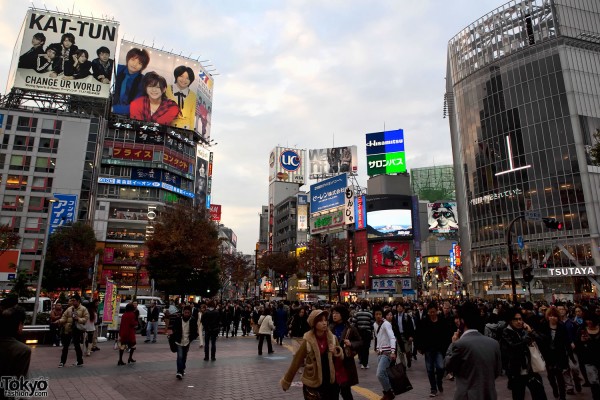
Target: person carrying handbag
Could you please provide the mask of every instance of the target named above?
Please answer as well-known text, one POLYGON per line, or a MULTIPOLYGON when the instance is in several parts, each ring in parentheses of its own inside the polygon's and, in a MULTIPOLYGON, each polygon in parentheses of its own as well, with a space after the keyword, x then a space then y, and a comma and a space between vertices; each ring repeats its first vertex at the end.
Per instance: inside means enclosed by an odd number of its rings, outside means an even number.
POLYGON ((539 351, 536 342, 542 339, 540 335, 530 326, 523 321, 523 315, 518 308, 509 309, 506 315, 507 319, 507 326, 503 332, 501 342, 501 351, 507 362, 508 387, 512 392, 512 400, 523 400, 525 397, 525 388, 529 389, 532 400, 547 400, 541 375, 534 371, 532 364, 532 358, 538 359, 537 354, 539 351), (534 358, 531 354, 535 354, 534 358))
POLYGON ((271 311, 270 307, 266 307, 263 312, 263 315, 259 318, 258 322, 259 328, 258 335, 259 333, 258 355, 262 355, 263 342, 266 338, 268 350, 268 354, 274 353, 272 345, 271 337, 272 333, 275 328, 271 315, 271 311))
POLYGON ((344 353, 343 359, 339 358, 334 359, 334 363, 336 372, 336 381, 339 386, 341 395, 344 400, 352 400, 353 398, 351 387, 359 383, 358 375, 356 365, 354 358, 362 344, 362 339, 357 329, 348 323, 349 315, 349 311, 344 305, 336 305, 332 311, 332 322, 329 327, 330 331, 335 335, 344 353))

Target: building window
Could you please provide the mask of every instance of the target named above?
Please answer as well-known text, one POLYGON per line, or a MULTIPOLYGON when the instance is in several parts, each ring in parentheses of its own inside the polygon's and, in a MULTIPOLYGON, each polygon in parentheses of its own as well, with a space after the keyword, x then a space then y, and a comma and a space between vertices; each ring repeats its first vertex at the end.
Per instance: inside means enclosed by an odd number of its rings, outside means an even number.
POLYGON ((62 121, 58 120, 51 120, 43 119, 42 122, 42 127, 41 132, 44 133, 59 135, 60 133, 62 126, 62 121))
POLYGON ((36 131, 38 119, 37 118, 20 116, 21 117, 18 117, 17 127, 17 131, 23 131, 34 132, 36 131))
POLYGON ((54 178, 46 177, 34 177, 32 181, 31 189, 32 191, 45 192, 50 192, 52 187, 53 179, 54 178))
POLYGON ((32 212, 33 211, 42 211, 44 207, 44 199, 43 197, 39 197, 31 196, 29 200, 28 211, 32 212))
POLYGON ((22 240, 21 251, 25 253, 32 253, 36 252, 38 245, 38 239, 32 238, 25 238, 22 240))
POLYGON ((30 151, 32 151, 34 146, 35 138, 27 136, 17 135, 16 134, 13 146, 13 150, 30 151))
POLYGON ((41 218, 37 217, 30 217, 26 219, 25 228, 25 232, 39 232, 41 228, 41 218))
POLYGON ((7 117, 6 124, 6 131, 11 130, 12 127, 13 117, 12 115, 8 115, 7 117))
POLYGON ((39 152, 52 153, 56 153, 57 151, 59 141, 58 139, 50 138, 40 138, 40 141, 38 149, 39 152))
POLYGON ((11 210, 21 211, 23 207, 23 204, 24 200, 22 196, 12 195, 5 195, 3 201, 2 205, 2 209, 11 210))
POLYGON ((28 176, 11 175, 7 175, 6 188, 9 189, 25 189, 27 185, 28 176))
POLYGON ((51 173, 54 172, 55 164, 56 164, 56 160, 55 158, 43 157, 37 157, 36 161, 35 170, 37 172, 47 172, 51 173))
POLYGON ((5 149, 7 149, 9 143, 10 137, 11 136, 5 133, 4 132, 2 139, 2 143, 0 148, 5 149))
POLYGON ((6 154, 0 154, 0 169, 3 169, 5 164, 6 156, 6 154))
POLYGON ((12 170, 28 170, 30 166, 31 162, 31 157, 29 156, 17 155, 12 155, 10 160, 10 164, 9 169, 12 170))

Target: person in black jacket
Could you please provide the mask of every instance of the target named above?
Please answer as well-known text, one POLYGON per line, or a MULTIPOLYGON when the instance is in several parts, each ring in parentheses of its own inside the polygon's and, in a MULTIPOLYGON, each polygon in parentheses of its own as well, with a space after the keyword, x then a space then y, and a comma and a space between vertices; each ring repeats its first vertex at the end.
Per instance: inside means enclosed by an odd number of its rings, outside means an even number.
POLYGON ((523 321, 523 315, 517 307, 507 311, 506 317, 507 319, 507 326, 502 333, 501 348, 502 355, 506 360, 508 381, 508 386, 512 393, 512 400, 523 400, 525 396, 525 387, 529 388, 533 400, 547 400, 540 374, 532 372, 529 345, 533 342, 541 341, 542 337, 530 326, 523 321))
POLYGON ((187 305, 183 308, 182 317, 177 317, 171 322, 172 334, 172 340, 177 344, 177 372, 176 377, 181 380, 185 374, 187 356, 191 342, 198 337, 198 325, 196 319, 192 317, 192 311, 191 306, 187 305))
POLYGON ((201 321, 205 334, 205 345, 204 349, 205 353, 204 361, 209 361, 209 346, 210 348, 211 361, 216 361, 216 341, 219 334, 220 326, 220 319, 219 312, 215 309, 215 305, 214 301, 209 301, 207 305, 208 309, 202 316, 201 321))
POLYGON ((37 33, 32 36, 32 47, 25 53, 19 57, 18 68, 36 69, 38 57, 46 52, 43 48, 46 41, 46 38, 44 34, 40 32, 37 33))
POLYGON ((553 390, 554 397, 561 400, 565 400, 566 396, 566 387, 563 372, 569 368, 569 364, 568 360, 572 353, 571 343, 565 325, 559 321, 560 317, 556 307, 549 307, 546 312, 546 317, 540 327, 540 333, 542 337, 542 345, 541 350, 545 361, 548 374, 548 379, 553 390))
POLYGON ((150 335, 153 330, 153 338, 152 343, 156 343, 157 337, 158 324, 159 316, 159 310, 156 301, 152 301, 150 308, 149 307, 147 315, 146 338, 145 343, 150 342, 150 335))
POLYGON ((359 364, 361 365, 361 369, 368 369, 369 353, 371 341, 373 337, 373 325, 375 321, 373 315, 369 309, 369 301, 363 300, 361 304, 361 310, 357 311, 352 319, 352 322, 357 329, 361 337, 362 345, 358 352, 359 364))
POLYGON ((427 318, 422 320, 417 328, 418 333, 415 343, 419 352, 425 356, 425 363, 430 384, 430 397, 436 397, 438 392, 443 392, 444 362, 444 357, 452 339, 453 333, 446 321, 438 313, 438 308, 436 302, 428 303, 427 310, 427 318))

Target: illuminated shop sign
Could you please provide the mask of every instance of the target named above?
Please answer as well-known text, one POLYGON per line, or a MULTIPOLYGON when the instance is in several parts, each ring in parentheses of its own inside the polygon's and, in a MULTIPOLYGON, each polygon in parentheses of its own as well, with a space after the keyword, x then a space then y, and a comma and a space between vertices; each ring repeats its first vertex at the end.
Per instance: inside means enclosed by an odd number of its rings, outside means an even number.
POLYGON ((587 266, 583 267, 576 267, 554 268, 550 268, 548 269, 550 276, 592 276, 597 274, 596 267, 594 266, 587 266))
POLYGON ((112 178, 98 177, 98 183, 114 185, 118 185, 140 187, 146 187, 161 188, 190 198, 194 198, 196 196, 194 194, 188 191, 179 188, 164 182, 159 182, 140 180, 126 179, 112 178))
POLYGON ((475 205, 485 203, 490 203, 491 201, 507 197, 511 197, 515 195, 522 195, 523 191, 517 188, 517 189, 508 190, 494 193, 483 196, 469 200, 471 205, 475 205))

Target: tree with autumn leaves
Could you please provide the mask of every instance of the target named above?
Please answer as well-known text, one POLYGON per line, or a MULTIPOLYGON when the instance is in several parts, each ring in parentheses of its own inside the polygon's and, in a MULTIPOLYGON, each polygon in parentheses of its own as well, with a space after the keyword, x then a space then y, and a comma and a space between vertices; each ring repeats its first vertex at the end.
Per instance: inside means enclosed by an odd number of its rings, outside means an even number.
POLYGON ((253 287, 254 277, 254 272, 253 265, 240 253, 228 253, 225 252, 221 253, 219 262, 220 266, 220 281, 221 285, 220 294, 222 299, 226 290, 233 290, 237 293, 241 292, 244 296, 248 296, 250 287, 253 287))
POLYGON ((209 217, 208 210, 203 207, 194 207, 178 204, 163 210, 153 223, 154 231, 153 237, 145 242, 148 249, 147 268, 149 272, 149 276, 155 280, 157 288, 164 291, 166 295, 173 294, 199 294, 208 296, 212 293, 216 294, 220 288, 219 277, 220 273, 219 264, 220 253, 219 249, 218 226, 209 217))
POLYGON ((324 276, 328 278, 329 287, 332 287, 334 282, 339 296, 341 285, 337 285, 339 275, 348 271, 348 265, 350 261, 349 243, 348 239, 333 238, 329 240, 322 240, 319 238, 310 240, 307 245, 305 250, 299 255, 298 262, 299 268, 311 275, 311 280, 315 277, 322 277, 324 276), (330 269, 329 264, 331 259, 331 281, 329 278, 330 269), (331 257, 328 255, 331 250, 331 257))
POLYGON ((20 242, 21 239, 19 233, 15 232, 15 228, 14 228, 6 224, 4 225, 0 225, 0 255, 4 254, 7 250, 16 248, 20 242))
POLYGON ((48 290, 67 289, 81 289, 82 294, 85 288, 91 285, 94 261, 97 252, 96 247, 96 237, 93 229, 86 222, 77 222, 60 227, 50 235, 47 248, 43 281, 44 288, 48 290))

